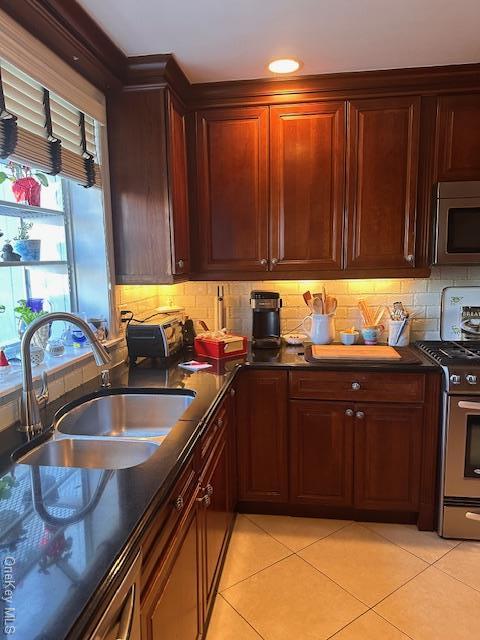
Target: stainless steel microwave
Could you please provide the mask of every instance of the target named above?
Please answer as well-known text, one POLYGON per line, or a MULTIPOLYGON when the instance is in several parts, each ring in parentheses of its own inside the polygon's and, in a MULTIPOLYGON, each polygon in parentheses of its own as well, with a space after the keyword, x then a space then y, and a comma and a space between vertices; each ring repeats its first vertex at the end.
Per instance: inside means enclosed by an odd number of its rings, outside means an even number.
POLYGON ((433 264, 442 265, 480 264, 480 181, 470 181, 466 182, 438 182, 436 197, 433 257, 433 264))

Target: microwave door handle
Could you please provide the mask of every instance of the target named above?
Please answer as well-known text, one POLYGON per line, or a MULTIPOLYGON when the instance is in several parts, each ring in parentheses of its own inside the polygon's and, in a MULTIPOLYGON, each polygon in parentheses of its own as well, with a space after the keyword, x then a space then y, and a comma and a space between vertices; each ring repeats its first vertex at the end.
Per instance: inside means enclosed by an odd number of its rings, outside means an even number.
POLYGON ((466 401, 459 401, 458 403, 458 407, 462 409, 464 409, 476 411, 480 411, 480 402, 466 401))
POLYGON ((466 518, 470 520, 480 522, 480 513, 472 512, 466 512, 465 515, 466 518))
POLYGON ((136 585, 134 584, 131 588, 127 597, 121 614, 118 632, 116 640, 129 640, 131 636, 131 632, 135 609, 135 595, 136 585))

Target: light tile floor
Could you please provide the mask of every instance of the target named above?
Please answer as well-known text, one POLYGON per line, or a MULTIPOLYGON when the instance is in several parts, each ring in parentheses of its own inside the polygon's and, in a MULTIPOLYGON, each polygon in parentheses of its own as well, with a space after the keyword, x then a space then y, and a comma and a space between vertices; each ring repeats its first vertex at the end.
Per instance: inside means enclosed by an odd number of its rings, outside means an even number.
POLYGON ((380 640, 465 640, 480 639, 480 543, 447 541, 430 532, 419 532, 415 526, 259 515, 238 515, 206 640, 380 640))

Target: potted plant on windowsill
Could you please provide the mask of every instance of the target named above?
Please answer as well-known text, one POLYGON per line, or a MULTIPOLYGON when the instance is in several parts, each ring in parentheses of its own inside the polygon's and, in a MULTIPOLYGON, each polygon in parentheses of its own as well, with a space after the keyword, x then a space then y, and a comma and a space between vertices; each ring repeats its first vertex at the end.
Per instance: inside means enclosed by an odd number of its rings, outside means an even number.
POLYGON ((12 191, 17 203, 22 203, 39 207, 41 196, 41 186, 48 187, 48 179, 44 173, 37 171, 33 171, 30 167, 16 163, 12 161, 8 163, 9 175, 5 172, 0 172, 0 185, 6 180, 12 181, 12 191))
MULTIPOLYGON (((19 320, 18 328, 20 337, 22 337, 26 327, 36 319, 45 315, 47 312, 43 310, 34 311, 28 304, 28 301, 24 299, 18 301, 18 306, 14 308, 14 310, 19 320)), ((37 354, 37 358, 33 358, 33 350, 32 353, 32 365, 40 364, 43 360, 43 353, 45 350, 51 331, 51 324, 48 324, 41 327, 36 331, 32 339, 32 344, 39 348, 42 352, 41 354, 37 354)))
POLYGON ((40 256, 41 240, 37 239, 30 239, 29 232, 33 226, 33 222, 27 222, 21 217, 17 235, 17 236, 13 238, 13 246, 15 250, 21 257, 21 261, 40 261, 40 256))

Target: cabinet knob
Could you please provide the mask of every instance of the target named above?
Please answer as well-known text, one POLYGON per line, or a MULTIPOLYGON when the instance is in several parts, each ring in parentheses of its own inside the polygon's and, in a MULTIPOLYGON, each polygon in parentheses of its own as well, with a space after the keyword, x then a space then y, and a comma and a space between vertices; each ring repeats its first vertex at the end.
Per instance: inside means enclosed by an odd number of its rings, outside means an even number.
POLYGON ((347 409, 345 412, 345 415, 349 417, 353 417, 354 413, 355 412, 351 409, 347 409))
POLYGON ((180 496, 176 498, 175 503, 175 509, 179 512, 183 509, 184 505, 184 501, 182 496, 180 496))
POLYGON ((265 258, 264 258, 260 260, 260 264, 263 266, 266 266, 268 264, 268 260, 265 258))
POLYGON ((362 411, 357 411, 356 414, 356 418, 359 419, 364 419, 365 415, 366 414, 362 411))
POLYGON ((177 262, 177 266, 179 269, 183 269, 185 264, 183 259, 179 259, 177 262))
POLYGON ((236 392, 234 388, 231 388, 230 391, 230 396, 233 397, 235 396, 236 392))
POLYGON ((278 258, 272 258, 271 261, 272 266, 276 266, 278 264, 279 260, 278 258))
POLYGON ((356 382, 353 382, 351 385, 352 390, 357 391, 361 389, 361 387, 360 383, 356 382))
POLYGON ((209 483, 206 487, 205 489, 206 493, 208 496, 212 496, 214 492, 214 490, 213 486, 209 483))
POLYGON ((413 254, 410 254, 406 256, 406 260, 411 264, 413 264, 415 258, 413 254))
POLYGON ((217 424, 219 428, 223 426, 223 420, 222 418, 218 418, 217 423, 217 424))

